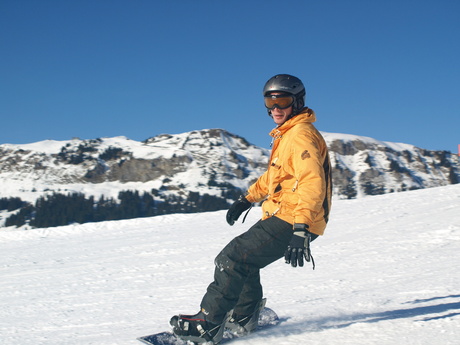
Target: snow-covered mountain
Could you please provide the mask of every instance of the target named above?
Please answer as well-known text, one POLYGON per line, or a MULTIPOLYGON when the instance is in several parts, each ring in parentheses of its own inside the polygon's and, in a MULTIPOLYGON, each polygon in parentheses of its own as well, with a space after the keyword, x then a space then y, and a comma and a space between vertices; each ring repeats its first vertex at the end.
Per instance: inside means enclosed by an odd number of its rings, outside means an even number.
POLYGON ((223 190, 238 188, 243 189, 262 173, 268 161, 269 151, 252 145, 242 138, 219 129, 194 131, 176 135, 161 135, 140 142, 121 137, 86 140, 75 139, 67 141, 54 141, 50 140, 24 145, 16 145, 6 144, 0 145, 0 191, 2 197, 19 197, 27 201, 33 201, 43 194, 55 192, 80 192, 87 195, 116 197, 121 190, 157 191, 160 196, 171 194, 183 195, 192 192, 204 193, 221 196, 223 190))
MULTIPOLYGON (((157 204, 181 204, 183 208, 173 208, 173 212, 182 211, 186 212, 223 209, 265 171, 269 157, 269 150, 252 145, 243 138, 221 129, 211 129, 172 135, 164 134, 140 142, 121 137, 86 140, 75 139, 66 141, 55 141, 49 140, 30 144, 18 145, 6 144, 0 145, 0 198, 16 197, 33 204, 38 198, 55 193, 81 193, 86 196, 100 197, 117 199, 120 191, 137 191, 151 195, 157 204), (205 202, 197 203, 205 194, 209 198, 205 202), (202 209, 204 203, 208 205, 206 209, 202 209)), ((384 142, 361 136, 330 133, 323 133, 330 149, 333 171, 334 195, 340 199, 358 198, 364 196, 454 184, 460 182, 460 165, 458 156, 447 151, 430 151, 406 144, 384 142)), ((155 214, 170 213, 165 208, 155 214)))
POLYGON ((430 151, 407 144, 378 141, 372 138, 352 135, 329 133, 323 133, 330 151, 333 170, 334 194, 342 198, 353 198, 357 197, 433 187, 460 183, 460 161, 458 156, 448 151, 430 151))

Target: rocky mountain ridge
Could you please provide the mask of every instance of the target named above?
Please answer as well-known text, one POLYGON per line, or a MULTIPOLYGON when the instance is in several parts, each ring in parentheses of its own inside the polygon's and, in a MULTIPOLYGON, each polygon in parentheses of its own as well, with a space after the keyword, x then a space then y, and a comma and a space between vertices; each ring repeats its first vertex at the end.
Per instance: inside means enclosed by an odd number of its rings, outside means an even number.
POLYGON ((175 190, 191 191, 216 195, 224 188, 245 188, 262 173, 268 162, 269 151, 252 145, 242 138, 220 129, 212 129, 173 135, 164 134, 139 142, 120 137, 85 140, 75 139, 67 141, 47 141, 23 145, 0 144, 0 184, 2 197, 20 197, 25 200, 32 201, 44 194, 54 192, 81 192, 85 194, 97 196, 103 195, 114 196, 121 190, 136 190, 149 191, 153 189, 160 190, 164 193, 175 190))
POLYGON ((452 184, 460 183, 460 161, 459 156, 448 151, 431 151, 407 144, 378 141, 372 138, 352 135, 323 133, 330 151, 333 170, 334 194, 340 197, 353 198, 379 194, 442 186, 452 184))
MULTIPOLYGON (((190 212, 197 209, 197 201, 205 195, 213 197, 215 207, 225 207, 265 171, 271 151, 251 144, 241 137, 221 129, 209 129, 173 135, 163 134, 140 142, 121 137, 85 140, 77 139, 65 141, 46 141, 22 145, 0 144, 0 198, 18 198, 30 204, 45 196, 56 194, 78 193, 88 197, 117 199, 122 191, 133 191, 150 194, 157 204, 174 202, 191 206, 183 209, 174 208, 175 212, 179 211, 190 212)), ((339 198, 356 198, 373 195, 454 184, 460 182, 460 165, 458 156, 447 151, 430 151, 406 144, 384 142, 361 136, 331 133, 322 133, 329 147, 333 171, 334 195, 339 198)))

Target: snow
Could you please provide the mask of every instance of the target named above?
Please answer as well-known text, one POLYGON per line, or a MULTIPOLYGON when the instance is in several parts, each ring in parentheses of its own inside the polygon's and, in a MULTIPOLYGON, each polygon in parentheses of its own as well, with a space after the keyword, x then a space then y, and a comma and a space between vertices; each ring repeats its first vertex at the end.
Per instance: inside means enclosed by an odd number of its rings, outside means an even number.
MULTIPOLYGON (((101 142, 100 143, 98 149, 100 153, 110 147, 118 147, 128 152, 133 152, 135 158, 151 159, 160 156, 164 156, 168 157, 172 156, 175 152, 170 146, 152 145, 130 139, 124 136, 119 136, 115 137, 95 139, 101 142), (155 147, 155 152, 151 150, 155 147)), ((47 140, 26 144, 3 144, 1 145, 4 149, 13 151, 20 150, 45 153, 46 154, 58 154, 64 147, 73 145, 78 146, 85 142, 80 139, 75 139, 73 140, 58 141, 54 140, 47 140)))
MULTIPOLYGON (((312 248, 316 263, 315 272, 310 266, 294 269, 279 260, 261 271, 267 305, 278 313, 282 322, 277 326, 234 341, 234 345, 363 344, 458 344, 460 333, 460 277, 457 270, 460 259, 460 184, 442 187, 348 200, 335 200, 329 225, 324 236, 313 242, 312 248)), ((225 211, 193 214, 181 214, 42 229, 22 230, 7 228, 0 231, 1 270, 0 291, 0 342, 5 345, 76 344, 80 345, 139 344, 136 337, 169 329, 168 320, 174 313, 195 313, 213 273, 213 259, 227 242, 245 230, 260 217, 260 209, 255 208, 244 223, 229 227, 225 221, 225 211)))
POLYGON ((61 148, 68 144, 69 144, 73 141, 65 141, 47 140, 26 144, 4 144, 2 145, 5 149, 13 151, 17 150, 32 151, 44 153, 49 154, 56 154, 60 152, 61 148))
POLYGON ((386 146, 396 151, 405 151, 403 150, 413 151, 417 149, 414 145, 402 143, 389 142, 385 141, 380 141, 376 139, 370 137, 347 134, 338 133, 320 132, 324 138, 328 143, 333 141, 338 140, 345 142, 356 141, 361 141, 367 144, 375 145, 386 146))

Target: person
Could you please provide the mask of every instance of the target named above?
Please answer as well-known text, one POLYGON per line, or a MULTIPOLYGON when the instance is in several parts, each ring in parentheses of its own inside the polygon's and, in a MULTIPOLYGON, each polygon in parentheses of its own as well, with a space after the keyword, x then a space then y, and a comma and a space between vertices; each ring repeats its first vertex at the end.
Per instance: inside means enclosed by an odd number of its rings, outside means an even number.
POLYGON ((266 110, 277 126, 271 131, 272 147, 268 168, 248 190, 246 195, 240 197, 228 210, 226 218, 229 225, 233 225, 245 211, 255 203, 262 202, 262 218, 245 232, 231 241, 218 255, 215 260, 214 281, 209 285, 201 303, 200 311, 193 315, 176 315, 171 318, 170 323, 176 336, 182 339, 199 343, 210 342, 216 344, 221 341, 224 329, 228 328, 244 333, 253 331, 256 327, 263 295, 260 280, 260 269, 283 257, 292 267, 303 266, 305 261, 314 264, 309 243, 324 233, 329 216, 331 205, 331 169, 327 145, 320 133, 313 124, 316 120, 315 111, 305 106, 305 88, 301 80, 291 75, 279 74, 269 79, 264 86, 263 93, 266 110))

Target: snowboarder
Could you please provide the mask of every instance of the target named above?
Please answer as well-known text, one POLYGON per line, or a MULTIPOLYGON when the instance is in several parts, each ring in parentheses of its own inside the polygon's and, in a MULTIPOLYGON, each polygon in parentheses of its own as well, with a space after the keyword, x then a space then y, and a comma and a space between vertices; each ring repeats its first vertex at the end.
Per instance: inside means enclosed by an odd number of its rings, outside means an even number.
POLYGON ((264 201, 262 205, 262 218, 247 231, 234 239, 219 253, 215 260, 214 281, 209 285, 201 303, 201 310, 196 315, 176 315, 171 318, 170 323, 176 336, 182 339, 197 342, 212 342, 216 344, 221 341, 224 328, 248 332, 253 331, 256 326, 262 298, 262 287, 260 281, 260 269, 283 257, 292 267, 303 266, 305 260, 314 264, 310 249, 310 242, 323 234, 328 220, 331 203, 331 170, 327 146, 323 138, 312 123, 316 121, 316 116, 313 110, 305 106, 305 89, 301 80, 291 75, 279 74, 269 79, 263 89, 265 107, 277 126, 271 131, 272 141, 272 150, 267 170, 248 190, 246 195, 239 198, 228 210, 226 218, 229 225, 233 225, 243 212, 249 209, 253 203, 264 201))

